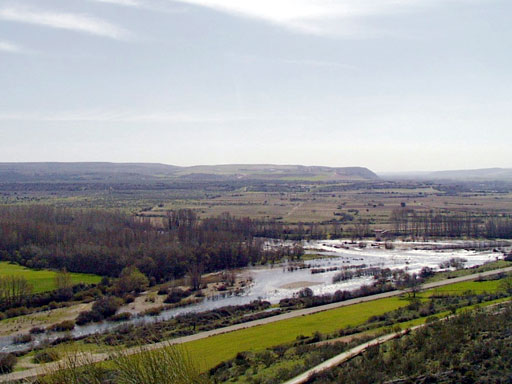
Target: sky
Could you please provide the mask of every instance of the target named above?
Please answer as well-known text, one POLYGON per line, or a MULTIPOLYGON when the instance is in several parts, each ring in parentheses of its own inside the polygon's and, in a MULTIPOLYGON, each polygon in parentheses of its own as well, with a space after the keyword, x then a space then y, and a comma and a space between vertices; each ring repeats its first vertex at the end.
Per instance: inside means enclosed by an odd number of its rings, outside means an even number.
POLYGON ((0 162, 45 161, 155 162, 178 165, 262 163, 342 166, 364 166, 379 172, 512 167, 512 1, 506 0, 45 0, 0 0, 0 162))

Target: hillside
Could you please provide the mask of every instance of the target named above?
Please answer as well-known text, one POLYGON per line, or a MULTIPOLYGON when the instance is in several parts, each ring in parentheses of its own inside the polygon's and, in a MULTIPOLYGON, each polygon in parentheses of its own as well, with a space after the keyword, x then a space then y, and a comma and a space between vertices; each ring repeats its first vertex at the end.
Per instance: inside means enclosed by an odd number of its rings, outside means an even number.
POLYGON ((484 169, 452 170, 428 172, 389 172, 379 173, 379 176, 385 179, 396 180, 414 180, 453 181, 467 181, 471 182, 478 181, 512 181, 512 168, 482 168, 484 169))
POLYGON ((98 182, 169 181, 173 179, 192 179, 196 180, 223 179, 298 180, 324 181, 333 180, 369 180, 378 179, 377 175, 366 168, 360 167, 345 167, 341 168, 314 166, 286 165, 214 165, 183 167, 154 163, 117 163, 97 162, 75 163, 0 163, 0 182, 98 182))
POLYGON ((432 172, 424 176, 434 179, 466 180, 512 180, 512 168, 487 168, 483 169, 461 170, 455 170, 432 172))

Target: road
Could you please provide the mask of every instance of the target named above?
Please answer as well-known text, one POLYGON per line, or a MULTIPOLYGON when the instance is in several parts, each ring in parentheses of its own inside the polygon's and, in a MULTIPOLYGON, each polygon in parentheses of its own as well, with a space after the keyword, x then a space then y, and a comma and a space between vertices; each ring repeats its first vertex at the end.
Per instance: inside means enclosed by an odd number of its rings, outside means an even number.
POLYGON ((410 329, 381 336, 365 343, 361 344, 326 361, 314 367, 300 375, 284 383, 285 384, 305 384, 313 374, 319 373, 332 368, 360 354, 370 347, 373 346, 384 343, 395 338, 399 337, 409 331, 425 326, 427 324, 423 324, 410 328, 410 329))
MULTIPOLYGON (((297 310, 267 318, 216 329, 170 340, 148 345, 143 348, 148 350, 159 349, 166 345, 182 344, 229 332, 250 328, 275 322, 312 314, 355 304, 372 301, 384 298, 395 297, 408 292, 404 290, 397 290, 378 294, 315 307, 297 310)), ((30 379, 60 369, 59 362, 44 364, 42 367, 35 368, 0 376, 0 382, 6 382, 30 379)), ((499 269, 440 281, 421 285, 422 290, 430 289, 460 282, 475 280, 480 277, 485 277, 508 272, 512 272, 512 267, 499 269)), ((103 361, 109 358, 108 354, 101 353, 92 355, 84 354, 82 365, 103 361)), ((140 352, 141 347, 136 347, 125 350, 126 354, 132 354, 140 352)))

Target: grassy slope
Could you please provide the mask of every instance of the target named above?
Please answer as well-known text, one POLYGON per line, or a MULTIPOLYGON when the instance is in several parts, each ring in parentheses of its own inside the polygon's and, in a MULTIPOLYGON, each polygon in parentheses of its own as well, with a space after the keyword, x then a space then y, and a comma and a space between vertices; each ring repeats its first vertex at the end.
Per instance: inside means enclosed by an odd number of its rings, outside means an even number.
POLYGON ((221 362, 234 357, 240 351, 265 349, 271 346, 293 341, 300 335, 309 336, 316 331, 327 333, 343 328, 349 325, 357 325, 362 323, 372 316, 384 313, 407 305, 408 301, 396 297, 339 308, 315 314, 282 321, 229 333, 223 334, 192 342, 186 344, 186 348, 194 359, 198 361, 202 369, 209 369, 221 362))
MULTIPOLYGON (((34 270, 6 262, 0 262, 0 277, 11 276, 24 276, 33 287, 33 292, 36 293, 44 292, 53 290, 56 288, 55 283, 55 278, 56 272, 48 270, 34 270)), ((83 283, 95 284, 100 282, 101 278, 100 276, 87 274, 71 273, 71 277, 74 284, 83 283)))
MULTIPOLYGON (((199 362, 202 369, 206 370, 215 366, 221 362, 235 357, 238 352, 250 350, 259 350, 295 340, 299 335, 310 336, 316 331, 323 333, 330 333, 350 325, 355 326, 363 323, 372 316, 381 314, 408 305, 410 301, 397 297, 393 297, 349 306, 292 319, 277 322, 265 325, 215 336, 185 344, 186 348, 194 359, 199 362)), ((427 291, 422 296, 429 296, 433 294, 460 294, 467 290, 471 290, 477 293, 485 292, 496 292, 499 287, 500 281, 469 281, 450 285, 427 291)), ((425 321, 425 317, 402 324, 409 326, 417 325, 425 321)))
POLYGON ((439 272, 432 277, 427 280, 427 282, 434 282, 444 280, 450 278, 458 277, 481 273, 483 272, 512 266, 512 262, 502 260, 493 262, 487 263, 477 268, 473 269, 463 269, 455 271, 439 272))

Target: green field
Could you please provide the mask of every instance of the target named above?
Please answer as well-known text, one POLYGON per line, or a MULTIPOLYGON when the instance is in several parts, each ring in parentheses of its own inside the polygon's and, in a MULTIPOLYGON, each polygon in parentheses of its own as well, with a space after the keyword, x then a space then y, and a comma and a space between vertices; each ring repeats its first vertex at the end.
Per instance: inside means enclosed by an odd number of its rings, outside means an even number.
POLYGON ((429 296, 435 294, 442 294, 459 295, 467 291, 471 291, 477 294, 485 292, 492 293, 497 292, 501 283, 501 280, 491 280, 489 281, 470 281, 457 283, 444 286, 433 289, 425 292, 426 295, 429 296))
MULTIPOLYGON (((39 293, 49 291, 56 289, 55 280, 56 271, 46 270, 35 270, 7 262, 0 262, 0 277, 11 276, 22 276, 26 278, 29 283, 33 286, 33 293, 39 293)), ((70 273, 73 284, 83 283, 92 284, 96 284, 101 281, 101 277, 97 275, 74 273, 70 273)))
POLYGON ((511 267, 512 263, 504 260, 496 261, 484 264, 474 269, 464 269, 453 271, 439 272, 430 278, 428 278, 426 282, 434 282, 444 280, 450 278, 465 276, 473 274, 476 274, 488 271, 502 268, 511 267))
POLYGON ((305 316, 277 322, 233 332, 210 337, 185 344, 187 349, 191 355, 200 365, 205 370, 213 367, 221 362, 235 357, 238 352, 250 350, 260 350, 295 340, 299 335, 310 336, 315 332, 330 333, 350 325, 355 326, 363 323, 372 316, 381 314, 408 305, 408 301, 397 297, 393 297, 349 306, 305 316))
MULTIPOLYGON (((204 370, 210 369, 221 362, 235 357, 238 352, 252 350, 260 350, 295 340, 299 335, 310 336, 316 331, 326 334, 350 326, 361 325, 372 316, 382 314, 410 304, 408 300, 396 297, 362 303, 305 316, 215 336, 185 344, 188 351, 204 370)), ((460 294, 469 290, 477 293, 498 291, 501 282, 498 280, 480 282, 476 281, 461 282, 430 290, 421 294, 422 297, 427 297, 433 294, 460 294)), ((416 319, 407 324, 407 326, 418 325, 426 319, 416 319)))

